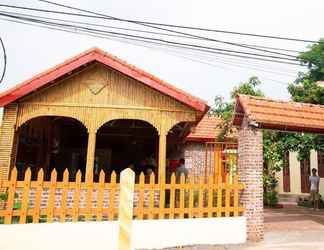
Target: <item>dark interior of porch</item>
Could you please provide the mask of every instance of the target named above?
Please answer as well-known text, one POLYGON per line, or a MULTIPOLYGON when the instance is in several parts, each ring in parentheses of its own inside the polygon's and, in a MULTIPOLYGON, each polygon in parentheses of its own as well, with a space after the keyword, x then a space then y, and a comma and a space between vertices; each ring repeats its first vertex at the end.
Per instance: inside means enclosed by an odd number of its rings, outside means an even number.
POLYGON ((85 174, 87 143, 88 136, 86 128, 78 121, 72 118, 47 116, 32 119, 21 126, 18 132, 16 164, 18 171, 18 179, 22 179, 25 171, 29 166, 32 171, 32 179, 36 179, 39 169, 43 167, 45 179, 49 181, 51 171, 55 168, 57 171, 57 176, 58 180, 62 179, 64 169, 69 168, 70 178, 73 179, 77 171, 81 170, 83 176, 85 174))
MULTIPOLYGON (((18 172, 18 179, 22 180, 26 170, 29 166, 32 171, 32 180, 36 180, 38 171, 43 168, 45 180, 49 180, 51 172, 55 168, 57 172, 57 181, 63 180, 63 173, 66 167, 69 171, 70 180, 74 180, 78 169, 82 174, 82 181, 84 181, 86 170, 88 135, 87 129, 78 121, 72 118, 51 116, 44 116, 32 119, 23 124, 17 132, 17 144, 15 162, 18 172)), ((157 178, 158 173, 159 151, 159 136, 156 128, 144 121, 128 119, 111 120, 98 129, 96 137, 96 147, 93 173, 94 181, 99 181, 99 172, 103 169, 108 179, 114 170, 117 175, 117 181, 121 171, 128 167, 132 167, 137 176, 142 172, 147 175, 153 172, 157 178)), ((170 130, 167 137, 167 158, 172 159, 181 157, 181 149, 183 141, 189 131, 190 127, 188 123, 179 123, 170 130)))

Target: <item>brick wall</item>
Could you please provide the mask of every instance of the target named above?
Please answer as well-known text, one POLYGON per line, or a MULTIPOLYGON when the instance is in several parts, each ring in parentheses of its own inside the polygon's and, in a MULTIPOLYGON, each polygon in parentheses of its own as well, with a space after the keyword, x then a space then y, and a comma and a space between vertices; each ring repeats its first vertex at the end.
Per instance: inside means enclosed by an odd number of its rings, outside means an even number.
POLYGON ((205 176, 207 173, 207 176, 214 174, 214 151, 212 147, 207 147, 207 165, 206 162, 206 147, 204 142, 187 142, 174 154, 173 154, 171 159, 176 159, 185 158, 185 164, 188 170, 190 175, 194 177, 194 180, 198 182, 200 176, 205 176))
POLYGON ((245 188, 241 196, 241 201, 245 208, 245 215, 247 219, 247 229, 248 239, 258 241, 263 239, 264 233, 263 198, 262 172, 263 168, 263 144, 262 131, 259 129, 253 128, 249 125, 246 116, 243 120, 239 133, 238 144, 238 169, 240 176, 240 181, 245 184, 245 188))

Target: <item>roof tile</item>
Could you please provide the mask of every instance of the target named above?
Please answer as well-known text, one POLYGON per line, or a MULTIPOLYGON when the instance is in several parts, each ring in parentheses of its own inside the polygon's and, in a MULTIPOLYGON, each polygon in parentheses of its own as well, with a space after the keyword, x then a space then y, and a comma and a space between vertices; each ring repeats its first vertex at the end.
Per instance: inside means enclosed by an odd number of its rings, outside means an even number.
POLYGON ((240 125, 242 119, 242 115, 246 114, 250 120, 257 122, 261 128, 276 129, 299 132, 316 132, 314 133, 324 132, 324 106, 322 105, 309 104, 289 101, 281 101, 265 98, 242 95, 238 95, 236 109, 233 125, 240 125), (239 105, 243 109, 239 111, 239 105))

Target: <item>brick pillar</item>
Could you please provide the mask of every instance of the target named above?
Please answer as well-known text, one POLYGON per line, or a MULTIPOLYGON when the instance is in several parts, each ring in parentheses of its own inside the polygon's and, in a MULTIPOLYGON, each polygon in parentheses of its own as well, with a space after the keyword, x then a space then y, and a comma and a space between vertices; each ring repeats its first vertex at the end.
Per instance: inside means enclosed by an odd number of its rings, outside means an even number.
POLYGON ((247 236, 249 240, 256 241, 262 240, 264 235, 264 226, 263 203, 263 188, 262 181, 263 159, 263 144, 262 131, 250 125, 247 118, 245 117, 239 130, 238 145, 238 170, 240 177, 240 181, 246 186, 241 196, 241 201, 245 209, 245 214, 247 221, 247 236))

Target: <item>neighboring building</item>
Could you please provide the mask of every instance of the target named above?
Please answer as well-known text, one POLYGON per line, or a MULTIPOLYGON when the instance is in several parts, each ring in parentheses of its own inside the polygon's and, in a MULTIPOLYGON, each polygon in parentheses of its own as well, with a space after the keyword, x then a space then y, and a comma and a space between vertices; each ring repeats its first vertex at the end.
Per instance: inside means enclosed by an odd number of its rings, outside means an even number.
MULTIPOLYGON (((324 105, 319 105, 287 101, 281 101, 265 98, 240 95, 237 107, 237 113, 234 119, 234 125, 242 121, 243 117, 241 114, 245 112, 249 117, 249 124, 255 128, 282 131, 291 131, 299 133, 307 133, 324 134, 324 105)), ((318 169, 318 173, 321 178, 320 192, 324 198, 324 161, 322 152, 311 151, 310 160, 297 161, 297 152, 282 152, 284 155, 284 166, 282 171, 278 175, 279 184, 278 187, 278 192, 283 196, 291 197, 295 199, 299 196, 309 196, 309 177, 312 168, 318 169)))
POLYGON ((309 196, 309 176, 311 173, 311 169, 314 168, 318 170, 318 174, 321 179, 320 182, 320 193, 323 198, 324 196, 324 152, 319 152, 312 150, 310 154, 310 159, 308 160, 299 161, 297 158, 297 152, 291 152, 285 156, 284 166, 283 170, 278 173, 278 193, 285 196, 290 196, 293 198, 297 198, 300 196, 309 196))
POLYGON ((218 117, 206 114, 204 117, 196 127, 193 127, 192 132, 187 137, 182 149, 183 150, 182 154, 186 161, 186 165, 189 169, 190 173, 197 178, 201 176, 207 177, 211 175, 216 176, 219 174, 225 177, 226 171, 226 165, 230 160, 234 162, 230 163, 236 166, 236 156, 234 160, 232 156, 236 155, 237 142, 237 137, 236 132, 230 133, 225 137, 225 143, 217 140, 222 131, 221 125, 222 119, 218 117))

